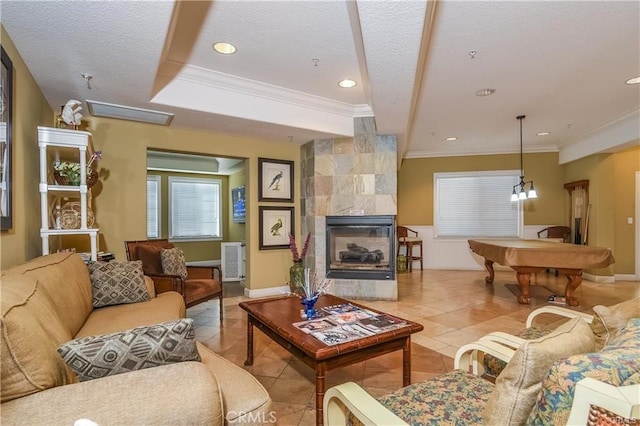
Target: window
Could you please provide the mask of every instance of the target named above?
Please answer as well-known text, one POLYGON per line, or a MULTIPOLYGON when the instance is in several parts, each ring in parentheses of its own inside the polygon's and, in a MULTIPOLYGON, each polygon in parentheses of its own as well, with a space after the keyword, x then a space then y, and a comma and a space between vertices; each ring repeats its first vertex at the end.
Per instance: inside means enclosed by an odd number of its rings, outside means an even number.
POLYGON ((161 234, 161 206, 160 202, 161 198, 161 177, 156 175, 147 175, 147 238, 149 239, 160 238, 161 234))
POLYGON ((513 190, 513 186, 519 182, 519 171, 489 171, 485 172, 434 173, 435 188, 434 195, 434 224, 436 237, 458 238, 481 237, 510 238, 519 238, 522 234, 522 213, 521 202, 511 202, 510 197, 513 190))
POLYGON ((221 239, 221 181, 216 179, 169 177, 169 240, 204 240, 221 239))

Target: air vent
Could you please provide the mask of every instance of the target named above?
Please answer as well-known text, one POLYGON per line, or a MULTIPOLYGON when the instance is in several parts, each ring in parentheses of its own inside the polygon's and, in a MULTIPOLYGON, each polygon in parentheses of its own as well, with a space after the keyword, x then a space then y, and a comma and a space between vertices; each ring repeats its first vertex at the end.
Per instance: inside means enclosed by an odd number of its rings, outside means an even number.
POLYGON ((92 116, 119 119, 169 126, 175 114, 145 109, 114 104, 90 100, 86 100, 89 112, 92 116))

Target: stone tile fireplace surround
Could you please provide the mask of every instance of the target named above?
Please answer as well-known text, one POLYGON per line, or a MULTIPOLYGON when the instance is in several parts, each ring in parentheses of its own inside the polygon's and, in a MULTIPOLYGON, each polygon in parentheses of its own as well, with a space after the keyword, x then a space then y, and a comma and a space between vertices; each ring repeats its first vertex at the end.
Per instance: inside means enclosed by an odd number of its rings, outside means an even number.
MULTIPOLYGON (((308 267, 316 270, 318 276, 326 277, 326 216, 375 216, 386 215, 395 217, 397 213, 397 140, 395 135, 377 135, 374 117, 354 118, 354 137, 314 140, 307 143, 301 147, 301 179, 302 236, 311 233, 312 238, 306 262, 308 267)), ((375 300, 398 300, 397 281, 395 275, 390 279, 334 279, 333 293, 342 297, 375 300)))

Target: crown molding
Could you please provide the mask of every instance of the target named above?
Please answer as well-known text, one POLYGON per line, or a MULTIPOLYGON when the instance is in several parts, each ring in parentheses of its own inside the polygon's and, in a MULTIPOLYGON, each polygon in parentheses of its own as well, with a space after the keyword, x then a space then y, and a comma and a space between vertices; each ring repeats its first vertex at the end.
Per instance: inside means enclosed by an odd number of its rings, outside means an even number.
POLYGON ((636 140, 640 139, 640 109, 635 109, 624 114, 617 119, 593 129, 592 130, 570 140, 561 146, 559 160, 560 164, 567 163, 591 155, 604 152, 608 152, 617 147, 626 145, 636 140))
MULTIPOLYGON (((479 149, 474 151, 454 152, 450 150, 434 151, 407 151, 403 158, 405 159, 410 158, 426 158, 447 157, 468 156, 491 155, 518 154, 520 153, 520 149, 508 150, 485 150, 479 149)), ((529 154, 534 153, 559 152, 559 150, 556 145, 538 145, 527 149, 522 152, 529 154)))
POLYGON ((284 103, 304 108, 350 117, 362 117, 374 115, 370 106, 365 104, 355 105, 329 99, 282 87, 216 71, 172 61, 167 61, 161 67, 159 74, 165 77, 173 76, 173 79, 193 84, 212 87, 219 90, 262 98, 273 102, 284 103))

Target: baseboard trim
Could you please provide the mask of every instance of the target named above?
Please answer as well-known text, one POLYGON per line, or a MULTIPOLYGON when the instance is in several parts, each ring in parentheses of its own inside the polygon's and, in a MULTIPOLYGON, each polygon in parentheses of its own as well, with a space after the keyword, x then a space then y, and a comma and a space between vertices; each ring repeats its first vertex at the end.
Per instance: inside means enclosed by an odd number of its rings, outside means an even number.
POLYGON ((583 278, 593 282, 606 283, 615 283, 616 279, 615 276, 601 276, 595 275, 588 273, 583 273, 583 278))
POLYGON ((630 274, 615 274, 615 280, 618 281, 640 281, 640 277, 636 276, 638 275, 630 274))
POLYGON ((249 298, 256 298, 274 296, 283 295, 289 293, 289 289, 288 285, 284 285, 286 286, 273 287, 258 289, 254 289, 244 288, 244 295, 249 298))

